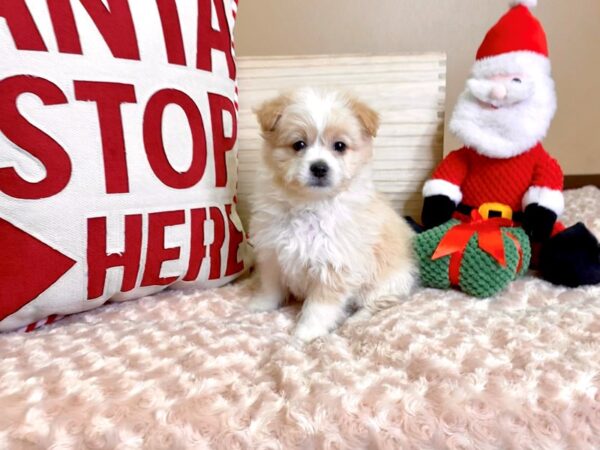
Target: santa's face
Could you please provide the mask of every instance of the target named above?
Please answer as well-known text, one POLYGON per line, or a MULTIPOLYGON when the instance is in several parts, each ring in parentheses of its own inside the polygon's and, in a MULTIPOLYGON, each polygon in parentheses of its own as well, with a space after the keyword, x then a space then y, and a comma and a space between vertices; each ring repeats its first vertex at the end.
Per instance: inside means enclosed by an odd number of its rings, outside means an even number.
POLYGON ((509 107, 528 100, 533 96, 535 87, 533 81, 525 75, 516 73, 518 74, 498 75, 482 79, 470 78, 467 83, 467 88, 476 99, 480 102, 482 107, 495 109, 509 107))
POLYGON ((486 156, 496 158, 509 158, 530 150, 545 137, 556 108, 556 99, 553 80, 550 75, 538 70, 505 71, 500 67, 492 73, 478 73, 475 69, 473 75, 467 82, 465 90, 459 99, 450 124, 451 130, 468 146, 486 156))

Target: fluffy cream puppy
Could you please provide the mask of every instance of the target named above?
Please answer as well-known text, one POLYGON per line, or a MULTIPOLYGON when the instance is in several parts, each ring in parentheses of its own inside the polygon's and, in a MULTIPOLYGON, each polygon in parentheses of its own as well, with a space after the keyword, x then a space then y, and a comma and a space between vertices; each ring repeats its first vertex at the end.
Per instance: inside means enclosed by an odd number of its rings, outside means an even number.
POLYGON ((364 318, 409 294, 415 280, 416 272, 411 249, 411 228, 379 197, 372 180, 373 139, 379 126, 378 114, 363 103, 343 93, 306 88, 286 94, 265 103, 256 111, 264 142, 250 226, 250 239, 255 248, 259 286, 250 306, 255 311, 275 310, 291 295, 304 302, 294 334, 302 341, 310 341, 329 332, 345 320, 349 309, 358 307, 357 318, 364 318))

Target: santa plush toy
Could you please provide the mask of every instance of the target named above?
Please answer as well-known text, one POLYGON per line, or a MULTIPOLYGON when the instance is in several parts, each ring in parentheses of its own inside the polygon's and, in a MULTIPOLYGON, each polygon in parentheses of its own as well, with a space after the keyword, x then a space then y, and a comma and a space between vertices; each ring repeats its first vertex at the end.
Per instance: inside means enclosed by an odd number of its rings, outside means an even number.
POLYGON ((555 284, 577 286, 600 283, 600 248, 597 240, 582 223, 566 229, 557 220, 564 208, 562 171, 557 161, 548 154, 541 143, 547 132, 556 111, 556 97, 545 31, 529 9, 537 5, 537 0, 511 1, 511 8, 487 34, 477 53, 477 57, 465 90, 459 99, 450 123, 450 130, 465 143, 464 147, 449 154, 439 166, 424 187, 423 193, 425 198, 422 219, 424 227, 431 228, 444 223, 452 217, 468 220, 474 208, 489 217, 504 216, 522 225, 534 245, 539 247, 538 267, 543 278, 555 284))

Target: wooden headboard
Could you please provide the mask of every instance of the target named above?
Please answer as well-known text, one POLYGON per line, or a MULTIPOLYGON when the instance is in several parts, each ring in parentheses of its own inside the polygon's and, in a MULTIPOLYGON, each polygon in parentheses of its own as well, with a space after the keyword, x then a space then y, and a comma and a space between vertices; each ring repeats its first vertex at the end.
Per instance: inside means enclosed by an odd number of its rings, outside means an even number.
POLYGON ((446 58, 443 53, 365 56, 238 57, 239 101, 238 141, 239 177, 238 208, 243 221, 247 222, 249 209, 248 194, 252 191, 256 171, 260 158, 261 140, 258 125, 252 109, 283 90, 304 86, 333 87, 352 92, 367 102, 381 114, 382 122, 375 144, 374 175, 377 187, 384 194, 399 213, 419 216, 422 199, 420 194, 423 182, 442 158, 443 150, 446 58))

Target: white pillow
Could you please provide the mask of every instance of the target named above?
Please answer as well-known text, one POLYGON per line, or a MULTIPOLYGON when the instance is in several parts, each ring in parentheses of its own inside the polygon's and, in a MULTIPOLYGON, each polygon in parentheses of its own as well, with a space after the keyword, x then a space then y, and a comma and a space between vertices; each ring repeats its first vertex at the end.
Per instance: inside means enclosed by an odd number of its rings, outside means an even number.
POLYGON ((236 71, 231 37, 237 8, 235 0, 159 0, 155 1, 89 0, 47 2, 18 0, 0 3, 0 209, 0 331, 14 329, 55 314, 64 315, 94 308, 110 300, 127 300, 156 292, 170 285, 219 286, 235 278, 243 270, 246 251, 244 235, 235 204, 237 169, 235 141, 237 136, 236 71))

